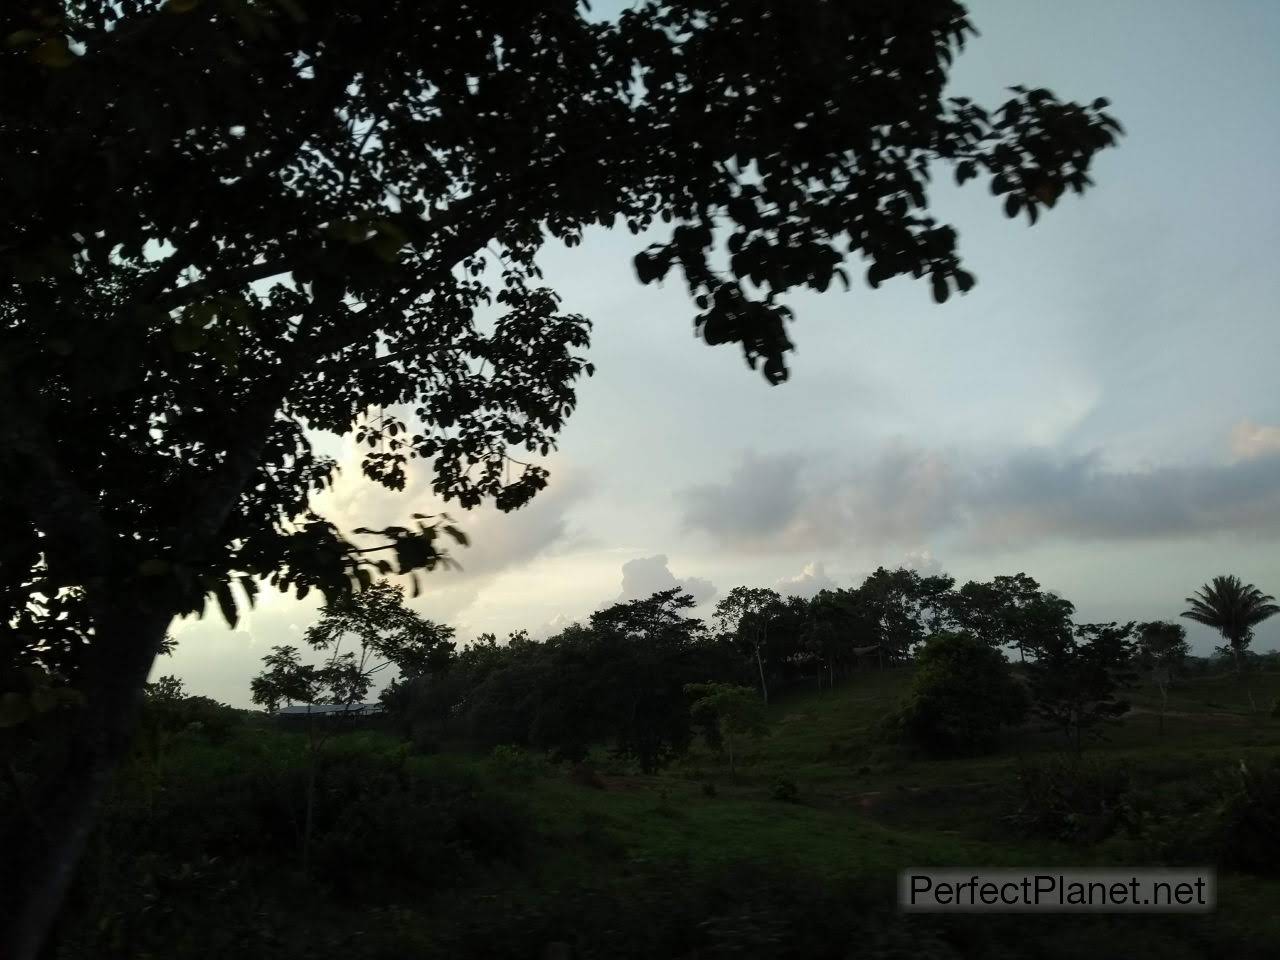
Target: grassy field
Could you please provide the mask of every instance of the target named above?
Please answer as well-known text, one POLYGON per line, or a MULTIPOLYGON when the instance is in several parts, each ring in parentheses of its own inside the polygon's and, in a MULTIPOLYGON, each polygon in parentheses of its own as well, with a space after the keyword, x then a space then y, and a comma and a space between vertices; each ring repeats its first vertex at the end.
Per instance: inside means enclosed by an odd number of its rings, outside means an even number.
MULTIPOLYGON (((1071 843, 1026 831, 1010 819, 1019 806, 1019 771, 1065 758, 1061 736, 1032 726, 1009 732, 997 753, 963 760, 932 760, 880 742, 876 724, 904 698, 912 678, 908 669, 864 672, 832 690, 794 691, 770 705, 768 735, 746 747, 735 776, 721 758, 699 745, 659 775, 645 776, 599 752, 590 765, 592 776, 530 758, 525 769, 512 771, 500 758, 460 749, 418 755, 389 733, 371 730, 337 736, 326 750, 327 761, 356 779, 398 769, 425 782, 474 784, 479 795, 502 796, 532 819, 522 855, 457 864, 406 903, 331 901, 326 911, 297 913, 279 894, 301 882, 287 841, 266 868, 266 876, 294 877, 266 888, 272 927, 293 922, 304 938, 327 928, 331 943, 346 943, 351 929, 418 929, 375 957, 439 954, 403 952, 405 943, 435 944, 439 920, 461 903, 551 902, 568 888, 615 883, 650 874, 708 880, 755 863, 832 889, 857 888, 891 901, 898 871, 908 867, 1139 867, 1159 862, 1123 831, 1096 842, 1071 843), (774 796, 779 780, 795 785, 795 798, 786 802, 774 796)), ((1134 691, 1132 713, 1085 750, 1084 763, 1121 769, 1142 794, 1162 801, 1187 794, 1203 805, 1205 786, 1243 762, 1259 768, 1280 755, 1280 721, 1267 709, 1252 711, 1243 683, 1229 676, 1182 681, 1170 692, 1162 733, 1157 689, 1134 691)), ((275 794, 298 807, 307 751, 303 735, 253 723, 219 745, 199 737, 177 739, 159 766, 139 761, 116 801, 145 832, 151 806, 175 803, 165 844, 196 851, 214 834, 235 845, 245 806, 275 794)), ((1078 951, 1095 953, 1117 935, 1127 955, 1205 957, 1220 943, 1244 943, 1251 956, 1280 956, 1280 880, 1220 873, 1218 910, 1207 917, 1144 921, 1118 916, 1082 925, 1078 951), (1162 930, 1160 943, 1147 941, 1150 930, 1162 930)), ((1251 680, 1254 702, 1269 706, 1280 694, 1280 674, 1258 674, 1251 680)), ((133 837, 107 838, 122 849, 153 843, 135 831, 133 837)), ((1054 941, 1068 926, 1044 927, 1038 919, 1041 940, 1054 941)), ((1073 956, 1068 938, 1055 955, 1073 956)), ((376 856, 361 868, 381 872, 376 856)), ((378 822, 368 838, 388 833, 378 822)))
MULTIPOLYGON (((1085 847, 1021 837, 1003 819, 1014 808, 1017 767, 1064 754, 1059 736, 1032 728, 1012 732, 1000 753, 966 760, 928 760, 877 744, 873 725, 903 697, 911 679, 907 670, 864 673, 836 689, 788 696, 771 706, 771 733, 748 750, 735 778, 714 755, 699 749, 660 776, 642 777, 618 770, 604 776, 604 790, 581 786, 559 776, 540 780, 531 796, 559 858, 599 850, 599 859, 683 860, 697 867, 747 859, 792 865, 826 877, 857 877, 890 887, 898 870, 915 866, 1143 866, 1124 845, 1103 843, 1085 847), (772 783, 784 777, 797 784, 798 802, 782 803, 771 798, 772 783), (707 783, 714 784, 714 797, 703 793, 707 783)), ((1085 750, 1085 762, 1121 764, 1152 791, 1172 790, 1239 763, 1263 764, 1280 755, 1280 719, 1251 710, 1240 680, 1228 676, 1184 681, 1171 691, 1163 734, 1159 729, 1160 695, 1153 687, 1134 692, 1132 713, 1085 750)), ((1220 878, 1220 908, 1214 921, 1250 930, 1280 945, 1280 881, 1225 875, 1220 878)), ((1255 701, 1271 705, 1280 694, 1280 675, 1268 674, 1252 679, 1255 701)))

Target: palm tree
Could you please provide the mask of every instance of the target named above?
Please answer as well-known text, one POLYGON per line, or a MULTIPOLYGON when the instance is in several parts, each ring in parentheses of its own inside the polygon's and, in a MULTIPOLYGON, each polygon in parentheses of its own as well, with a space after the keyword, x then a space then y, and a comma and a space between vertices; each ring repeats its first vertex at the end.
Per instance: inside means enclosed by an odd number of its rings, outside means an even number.
POLYGON ((1272 596, 1265 594, 1254 585, 1244 583, 1234 575, 1216 577, 1186 600, 1191 607, 1180 615, 1218 630, 1226 640, 1234 657, 1237 674, 1242 672, 1245 652, 1249 646, 1255 626, 1280 611, 1272 596))

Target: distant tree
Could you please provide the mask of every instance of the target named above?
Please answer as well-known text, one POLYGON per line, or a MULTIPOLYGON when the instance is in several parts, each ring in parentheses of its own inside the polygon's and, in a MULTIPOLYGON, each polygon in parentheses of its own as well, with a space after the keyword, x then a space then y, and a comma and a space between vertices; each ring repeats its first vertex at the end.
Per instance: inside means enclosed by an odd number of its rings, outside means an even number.
POLYGON ((1178 624, 1162 621, 1151 621, 1138 625, 1136 647, 1138 663, 1157 686, 1161 695, 1161 707, 1159 715, 1159 731, 1163 733, 1169 686, 1189 654, 1185 628, 1178 624))
POLYGON ((1227 642, 1226 648, 1234 660, 1236 673, 1244 673, 1245 656, 1252 639, 1254 627, 1280 611, 1272 596, 1265 594, 1254 585, 1244 583, 1234 575, 1216 576, 1185 601, 1191 606, 1181 616, 1217 630, 1227 642))
POLYGON ((651 773, 687 749, 692 739, 692 723, 683 686, 701 673, 701 641, 706 629, 702 621, 685 615, 695 605, 692 597, 677 587, 643 599, 617 604, 592 614, 589 623, 590 636, 599 649, 603 666, 600 695, 608 705, 607 729, 613 734, 615 754, 635 760, 644 772, 651 773))
POLYGON ((389 667, 396 667, 402 677, 413 677, 443 672, 448 669, 455 650, 453 627, 432 622, 404 605, 404 587, 380 580, 361 592, 325 603, 320 620, 307 629, 303 640, 316 651, 338 650, 345 640, 356 643, 356 668, 358 673, 372 677, 389 667))
POLYGON ((304 663, 297 648, 287 645, 273 647, 263 660, 264 670, 251 681, 251 700, 274 714, 282 704, 301 704, 308 707, 305 727, 308 747, 308 763, 305 818, 302 845, 302 869, 308 873, 318 771, 322 752, 338 725, 329 714, 318 724, 311 709, 321 705, 337 707, 344 716, 355 703, 364 703, 373 684, 375 675, 389 666, 396 665, 407 678, 423 675, 446 666, 454 648, 452 628, 433 623, 404 606, 403 588, 382 581, 357 594, 338 597, 325 603, 320 620, 305 631, 304 640, 312 649, 327 655, 321 665, 304 663), (348 640, 356 649, 343 651, 343 642, 348 640))
POLYGON ((311 711, 320 705, 340 707, 344 714, 353 703, 364 700, 372 683, 371 675, 360 670, 354 652, 339 653, 335 646, 326 662, 320 665, 304 663, 297 648, 290 645, 273 646, 263 660, 264 670, 251 680, 251 700, 273 714, 283 705, 299 704, 307 707, 306 723, 307 765, 304 823, 301 841, 302 874, 309 874, 316 791, 321 756, 336 727, 332 717, 325 716, 322 723, 316 723, 311 711))
POLYGON ((1001 575, 988 582, 970 581, 952 595, 952 616, 960 628, 994 646, 1018 650, 1020 659, 1025 660, 1028 653, 1034 654, 1045 635, 1070 630, 1073 608, 1070 603, 1043 591, 1037 581, 1024 573, 1001 575))
POLYGON ((644 772, 652 772, 687 749, 692 736, 692 723, 683 685, 704 676, 722 662, 714 645, 706 643, 704 623, 687 615, 695 601, 677 588, 596 611, 586 625, 574 624, 540 644, 519 632, 504 646, 488 637, 459 653, 457 670, 472 670, 482 678, 466 694, 468 728, 475 739, 489 746, 511 744, 547 750, 557 760, 582 761, 593 744, 608 744, 616 756, 636 762, 644 772))
POLYGON ((738 745, 746 738, 758 739, 768 733, 766 704, 750 687, 721 683, 686 684, 684 692, 694 699, 690 708, 692 716, 714 725, 717 740, 727 752, 731 774, 736 776, 736 755, 738 745))
POLYGON ((865 262, 870 286, 901 275, 925 279, 938 302, 972 288, 954 229, 931 214, 929 185, 943 170, 990 187, 1008 215, 1035 219, 1064 195, 1088 188, 1092 160, 1120 131, 1101 100, 1079 105, 1024 86, 996 110, 948 94, 950 64, 974 29, 956 0, 863 6, 815 0, 693 4, 654 0, 602 21, 577 1, 423 5, 417 2, 81 0, 0 5, 0 121, 0 289, 0 499, 7 507, 0 531, 0 623, 14 624, 4 655, 51 657, 86 693, 77 753, 46 785, 52 842, 40 845, 41 881, 21 883, 13 960, 29 960, 53 916, 111 769, 123 754, 159 638, 175 616, 201 611, 209 597, 234 621, 239 590, 263 577, 288 590, 352 591, 379 574, 427 569, 443 561, 435 525, 386 526, 368 547, 312 510, 312 494, 331 480, 335 464, 312 446, 316 435, 356 436, 371 480, 402 489, 409 457, 428 461, 442 497, 514 509, 546 485, 545 455, 573 407, 589 326, 542 283, 536 256, 547 241, 578 245, 590 225, 665 231, 634 262, 641 283, 680 271, 697 306, 696 329, 709 344, 733 344, 773 383, 786 377, 788 292, 854 282, 845 269, 865 262))
POLYGON ((747 649, 754 660, 757 668, 763 700, 767 705, 769 696, 766 675, 765 652, 769 638, 770 626, 784 612, 784 605, 778 593, 772 589, 737 586, 718 602, 715 611, 715 620, 720 629, 733 636, 747 649))
POLYGON ((909 702, 901 712, 889 719, 888 727, 932 753, 948 756, 976 753, 992 748, 1001 727, 1019 724, 1028 713, 1028 696, 1022 684, 1011 674, 1008 662, 1000 650, 969 634, 940 632, 932 635, 917 655, 909 702))
POLYGON ((809 654, 819 665, 818 681, 821 688, 822 673, 826 673, 829 688, 834 688, 837 669, 848 659, 847 647, 854 632, 851 628, 848 606, 844 601, 844 595, 830 590, 823 590, 808 601, 804 640, 809 654))
POLYGON ((945 575, 922 577, 917 571, 904 567, 890 570, 880 566, 853 593, 851 601, 862 613, 872 630, 874 639, 878 644, 881 663, 905 660, 916 646, 922 643, 929 632, 944 625, 950 614, 949 592, 955 581, 945 575))
POLYGON ((1134 623, 1079 624, 1072 633, 1055 634, 1049 637, 1028 669, 1035 712, 1063 732, 1077 753, 1081 752, 1084 736, 1101 737, 1103 725, 1115 721, 1129 710, 1129 703, 1117 695, 1134 685, 1132 636, 1134 623))

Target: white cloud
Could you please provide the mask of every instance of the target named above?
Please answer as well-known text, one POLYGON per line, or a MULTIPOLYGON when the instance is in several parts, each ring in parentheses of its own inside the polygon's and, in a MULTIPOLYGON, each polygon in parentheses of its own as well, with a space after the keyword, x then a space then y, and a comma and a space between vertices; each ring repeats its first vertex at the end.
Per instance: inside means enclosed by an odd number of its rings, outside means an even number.
POLYGON ((1259 424, 1244 418, 1232 428, 1229 441, 1231 453, 1236 461, 1247 461, 1280 453, 1280 426, 1259 424))
POLYGON ((835 590, 838 585, 826 572, 824 564, 820 562, 811 562, 806 564, 799 574, 791 577, 785 577, 777 581, 774 588, 780 595, 810 598, 824 590, 835 590))
POLYGON ((676 578, 669 568, 669 560, 665 554, 629 560, 622 565, 622 582, 618 602, 647 598, 657 592, 679 587, 691 595, 698 606, 708 602, 716 595, 716 589, 710 581, 695 577, 676 578))
POLYGON ((902 566, 915 571, 923 576, 932 576, 941 574, 945 572, 943 565, 928 549, 909 550, 903 557, 902 566))

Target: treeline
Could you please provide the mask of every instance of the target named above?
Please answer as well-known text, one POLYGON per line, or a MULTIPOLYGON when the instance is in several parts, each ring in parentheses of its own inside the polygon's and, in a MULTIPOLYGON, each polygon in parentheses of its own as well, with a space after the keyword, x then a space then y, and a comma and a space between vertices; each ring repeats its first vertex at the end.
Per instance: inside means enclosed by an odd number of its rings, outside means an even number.
MULTIPOLYGON (((513 744, 547 751, 559 760, 582 760, 594 744, 610 744, 618 754, 650 772, 685 750, 700 729, 713 739, 720 735, 713 712, 691 710, 690 685, 725 684, 755 687, 766 702, 771 691, 799 685, 834 686, 853 671, 898 665, 952 636, 948 652, 935 652, 931 662, 951 664, 950 671, 1006 669, 1004 650, 1027 664, 1037 711, 1079 744, 1084 729, 1121 711, 1111 695, 1141 668, 1168 679, 1187 655, 1185 633, 1176 623, 1075 624, 1073 605, 1022 573, 959 586, 948 576, 880 568, 855 588, 823 591, 811 598, 783 597, 771 589, 736 587, 718 603, 709 623, 690 615, 695 601, 677 588, 608 607, 540 642, 519 631, 500 643, 491 633, 460 647, 451 627, 429 621, 404 606, 401 588, 381 582, 340 606, 328 607, 305 641, 328 656, 322 665, 305 665, 295 647, 275 647, 253 683, 254 701, 273 710, 282 703, 354 704, 367 697, 377 672, 394 665, 400 675, 381 692, 382 705, 404 734, 427 748, 440 740, 462 738, 484 746, 513 744), (991 652, 980 664, 973 668, 970 648, 991 652)), ((1002 717, 1019 717, 1012 707, 1002 717)))

